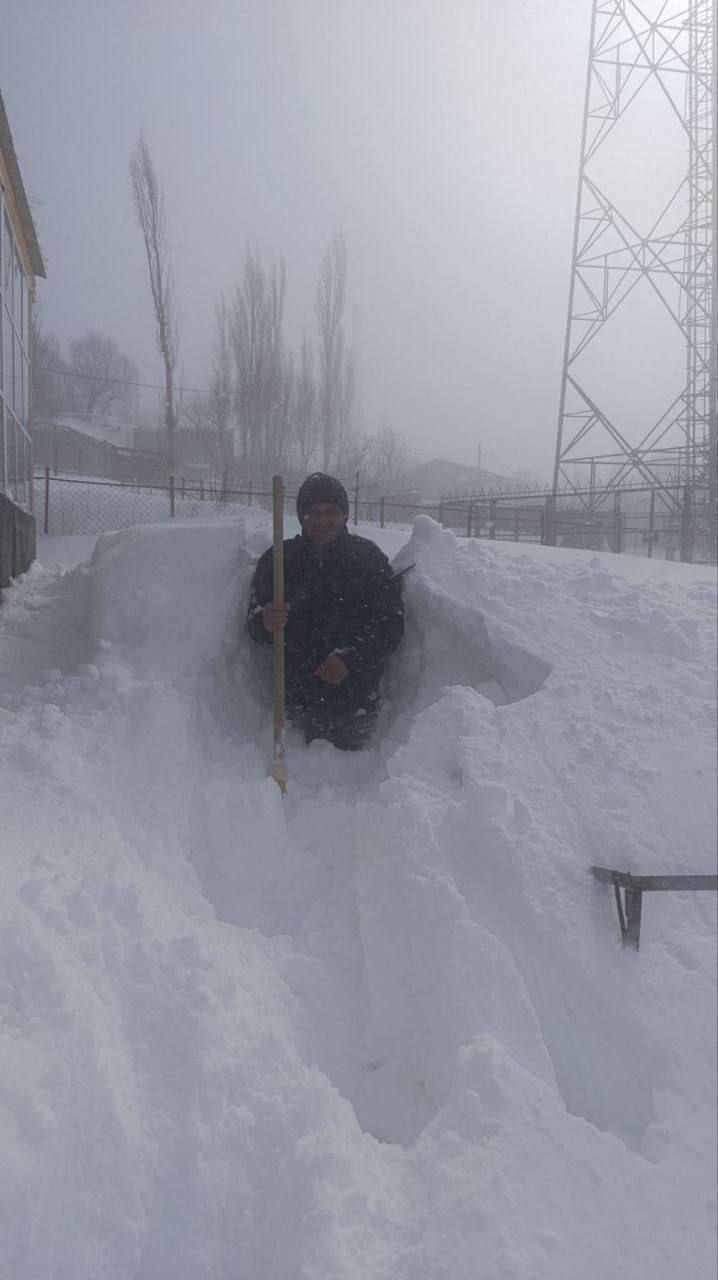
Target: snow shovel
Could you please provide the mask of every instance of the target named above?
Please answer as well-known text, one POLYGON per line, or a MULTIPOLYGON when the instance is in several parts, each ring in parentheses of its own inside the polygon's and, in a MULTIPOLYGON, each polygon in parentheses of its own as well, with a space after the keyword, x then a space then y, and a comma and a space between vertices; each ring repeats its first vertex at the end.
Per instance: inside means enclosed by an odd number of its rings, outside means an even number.
MULTIPOLYGON (((284 629, 274 632, 273 645, 273 748, 271 774, 284 796, 287 784, 287 774, 285 756, 285 666, 284 629)), ((272 482, 273 510, 273 603, 276 609, 284 606, 283 511, 284 507, 284 490, 281 476, 274 476, 272 482)))

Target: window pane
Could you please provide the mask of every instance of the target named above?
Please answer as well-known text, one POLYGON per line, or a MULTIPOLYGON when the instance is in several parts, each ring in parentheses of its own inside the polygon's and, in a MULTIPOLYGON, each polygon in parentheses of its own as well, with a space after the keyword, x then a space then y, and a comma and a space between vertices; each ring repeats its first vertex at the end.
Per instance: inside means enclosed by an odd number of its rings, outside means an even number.
POLYGON ((6 407, 5 415, 7 446, 7 488, 11 495, 15 497, 16 491, 16 456, 15 433, 15 424, 13 418, 8 412, 6 407))
POLYGON ((21 369, 21 350, 18 336, 14 333, 13 338, 14 361, 13 365, 14 375, 14 400, 13 405, 14 411, 19 420, 22 416, 22 392, 21 369))
POLYGON ((24 436, 18 424, 15 427, 16 451, 16 483, 15 487, 16 501, 24 505, 25 499, 25 483, 24 436))
POLYGON ((16 249, 13 256, 14 290, 14 308, 13 313, 17 330, 21 333, 22 303, 22 283, 23 273, 21 267, 20 258, 16 249))
POLYGON ((5 214, 4 221, 3 266, 3 282, 4 300, 7 307, 12 311, 13 261, 13 243, 11 230, 7 214, 5 214))
POLYGON ((13 398, 12 326, 6 309, 4 306, 2 319, 3 327, 2 339, 3 345, 3 392, 6 404, 12 404, 13 398))
POLYGON ((24 306, 23 329, 23 342, 27 355, 30 356, 30 348, 29 335, 31 307, 31 296, 29 283, 24 279, 24 306))
POLYGON ((29 398, 29 362, 24 352, 21 356, 22 394, 23 411, 21 416, 23 428, 28 430, 30 409, 29 398))
POLYGON ((27 478, 28 463, 30 456, 30 451, 29 440, 25 432, 21 430, 20 435, 22 454, 22 464, 19 470, 19 476, 21 484, 21 494, 20 501, 25 505, 29 504, 30 493, 27 478))

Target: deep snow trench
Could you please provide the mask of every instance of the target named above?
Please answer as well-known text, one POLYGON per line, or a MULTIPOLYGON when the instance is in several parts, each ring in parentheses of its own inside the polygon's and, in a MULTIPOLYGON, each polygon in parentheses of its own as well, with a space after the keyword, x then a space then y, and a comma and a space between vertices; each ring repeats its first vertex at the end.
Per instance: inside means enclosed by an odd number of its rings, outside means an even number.
POLYGON ((244 610, 254 562, 269 536, 246 521, 137 528, 101 537, 91 563, 61 577, 35 569, 7 593, 0 612, 0 733, 3 837, 0 1006, 6 1161, 0 1191, 8 1215, 0 1233, 1 1274, 31 1280, 196 1280, 244 1275, 260 1280, 475 1280, 477 1256, 486 1277, 675 1280, 689 1248, 695 1274, 710 1273, 715 1205, 710 1195, 715 986, 714 903, 678 894, 647 908, 640 956, 621 951, 613 899, 590 878, 591 862, 634 870, 710 872, 713 825, 713 582, 632 581, 613 573, 611 556, 523 554, 457 538, 422 518, 394 564, 416 566, 404 577, 408 635, 386 673, 386 701, 376 743, 357 755, 289 736, 286 800, 266 773, 271 753, 267 656, 245 638, 244 610))
MULTIPOLYGON (((398 571, 429 547, 451 563, 451 572, 422 573, 420 563, 406 575, 407 623, 405 642, 388 666, 385 681, 387 700, 374 747, 360 762, 318 742, 308 751, 290 735, 289 766, 293 785, 284 807, 269 790, 268 832, 258 859, 241 874, 232 855, 233 826, 227 813, 238 805, 234 787, 223 803, 217 780, 205 802, 192 860, 220 920, 292 938, 302 957, 287 977, 307 1013, 305 1057, 316 1062, 353 1106, 362 1129, 383 1141, 411 1144, 445 1101, 460 1040, 458 1030, 436 1040, 428 1053, 415 1053, 407 1020, 441 1028, 446 992, 457 985, 451 968, 438 979, 428 963, 412 975, 403 971, 402 959, 412 955, 431 920, 425 920, 423 904, 410 930, 396 938, 396 924, 383 908, 378 926, 372 922, 376 904, 364 902, 355 867, 367 857, 391 865, 393 844, 404 845, 407 831, 417 830, 417 851, 422 852, 432 805, 420 795, 399 831, 389 827, 375 800, 398 744, 408 739, 420 713, 446 697, 439 725, 431 717, 422 750, 441 758, 451 792, 464 788, 464 770, 453 740, 470 689, 498 707, 529 698, 541 689, 551 670, 547 660, 523 647, 512 632, 490 636, 472 581, 472 563, 456 562, 457 541, 420 517, 411 543, 395 560, 398 571), (385 976, 399 971, 402 982, 390 1000, 385 976), (317 822, 316 788, 327 797, 317 822), (319 935, 323 949, 306 964, 319 935), (394 938, 395 955, 385 956, 388 938, 394 938)), ((600 990, 586 1007, 583 979, 560 946, 552 949, 539 976, 532 959, 542 940, 533 914, 512 891, 513 868, 498 857, 490 894, 494 909, 504 907, 496 939, 493 925, 472 957, 476 924, 461 931, 450 949, 469 952, 457 962, 478 973, 508 964, 512 973, 491 992, 491 1000, 506 1002, 508 1023, 540 1020, 530 1062, 556 1078, 568 1108, 605 1128, 616 1127, 630 1143, 638 1143, 652 1117, 651 1099, 658 1053, 600 990), (627 1048, 630 1073, 621 1060, 607 1063, 601 1050, 607 1023, 612 1022, 627 1048), (598 1066, 577 1076, 570 1024, 579 1022, 588 1060, 598 1066), (511 939, 511 959, 492 955, 507 933, 511 939), (555 993, 563 988, 564 1011, 556 1008, 555 993)), ((247 642, 240 607, 237 652, 216 677, 220 691, 234 685, 230 714, 229 727, 249 723, 253 739, 261 728, 261 716, 249 715, 245 700, 248 686, 269 706, 271 666, 267 655, 247 642)), ((482 908, 471 880, 478 847, 459 830, 450 872, 457 904, 480 918, 482 908)), ((488 783, 479 787, 481 816, 510 804, 509 792, 497 781, 507 770, 493 761, 488 764, 488 783)), ((459 1027, 487 1024, 483 992, 462 993, 459 1027)), ((247 826, 256 821, 254 788, 248 797, 247 826)), ((430 881, 431 913, 444 886, 430 881)), ((502 843, 499 824, 490 834, 495 851, 502 843)), ((390 900, 402 900, 402 885, 391 885, 390 900)))
MULTIPOLYGON (((448 590, 414 566, 405 577, 407 604, 406 637, 385 675, 386 703, 372 748, 361 759, 317 742, 308 751, 290 729, 288 759, 292 785, 285 803, 278 805, 270 787, 257 861, 239 875, 231 852, 235 831, 228 810, 241 814, 240 827, 257 824, 255 787, 251 788, 246 811, 239 808, 235 786, 225 791, 215 775, 200 802, 201 814, 190 857, 220 920, 291 940, 292 957, 283 973, 306 1013, 303 1056, 316 1063, 351 1104, 362 1128, 381 1141, 411 1144, 445 1100, 457 1046, 450 1036, 444 1062, 440 1046, 434 1046, 431 1066, 426 1068, 400 1039, 406 1008, 385 1008, 386 992, 377 993, 371 971, 382 940, 369 932, 355 866, 366 850, 366 833, 362 831, 378 787, 387 777, 387 761, 409 736, 417 714, 437 701, 451 685, 474 691, 498 707, 536 694, 551 670, 548 662, 508 640, 492 639, 476 602, 457 604, 455 581, 448 590), (328 797, 318 823, 315 788, 328 797)), ((230 737, 253 741, 266 730, 266 713, 247 706, 247 690, 257 691, 260 705, 271 705, 271 654, 252 645, 243 626, 253 562, 242 576, 238 619, 233 620, 226 661, 217 666, 203 694, 209 701, 230 709, 225 724, 230 737)), ((413 542, 397 560, 396 571, 414 563, 408 556, 437 533, 433 521, 418 519, 413 542)), ((415 1002, 427 1011, 438 999, 418 981, 415 1002)), ((381 857, 383 834, 380 821, 371 842, 371 856, 381 857)), ((461 786, 459 769, 452 781, 461 786)), ((207 741, 202 756, 212 753, 207 741)))

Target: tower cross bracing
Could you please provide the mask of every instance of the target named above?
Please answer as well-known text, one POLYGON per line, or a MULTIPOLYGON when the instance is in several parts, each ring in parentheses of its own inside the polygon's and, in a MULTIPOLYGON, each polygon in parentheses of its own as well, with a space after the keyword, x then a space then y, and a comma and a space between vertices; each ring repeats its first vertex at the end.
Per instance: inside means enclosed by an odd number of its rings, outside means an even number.
MULTIPOLYGON (((562 487, 575 490, 577 469, 590 464, 592 477, 599 471, 602 484, 596 495, 580 501, 599 503, 629 481, 659 486, 660 499, 670 508, 675 499, 678 473, 683 483, 709 485, 715 507, 716 344, 716 217, 718 209, 716 143, 716 0, 642 0, 593 0, 590 46, 554 474, 554 494, 562 487), (635 418, 625 422, 605 410, 607 367, 599 377, 586 371, 585 356, 602 333, 604 365, 616 316, 641 284, 649 288, 655 307, 662 311, 684 351, 684 374, 674 396, 656 419, 636 432, 635 418), (642 226, 621 207, 621 168, 611 185, 598 173, 607 142, 619 124, 650 92, 652 105, 661 102, 680 129, 683 153, 669 196, 642 226)), ((616 138, 613 155, 625 166, 651 164, 651 145, 622 151, 616 138)))

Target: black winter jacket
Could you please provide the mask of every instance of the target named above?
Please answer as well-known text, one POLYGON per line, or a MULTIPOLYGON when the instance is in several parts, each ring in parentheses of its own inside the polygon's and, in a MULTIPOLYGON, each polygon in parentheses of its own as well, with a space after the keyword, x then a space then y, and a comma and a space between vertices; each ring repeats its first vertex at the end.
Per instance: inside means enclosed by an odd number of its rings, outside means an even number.
MULTIPOLYGON (((285 631, 285 663, 287 698, 290 708, 312 707, 318 702, 334 702, 354 709, 364 706, 375 697, 384 659, 395 649, 403 637, 404 625, 400 580, 394 576, 386 556, 375 543, 343 530, 320 559, 302 534, 284 542, 285 599, 292 606, 285 631), (330 652, 339 652, 349 669, 349 677, 338 686, 330 686, 312 674, 330 652)), ((249 633, 257 642, 272 645, 272 637, 263 626, 261 608, 273 598, 272 548, 261 556, 254 575, 248 619, 249 633)))

